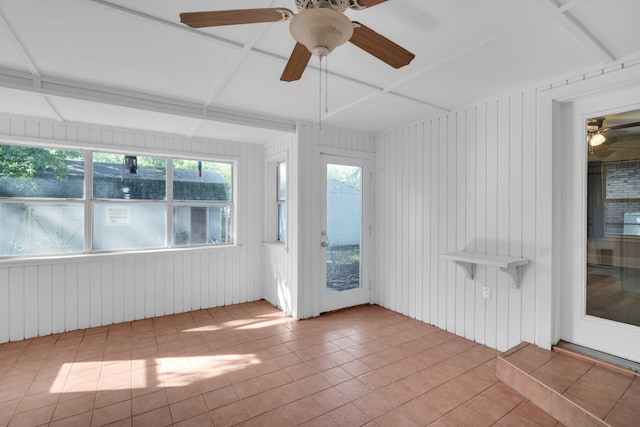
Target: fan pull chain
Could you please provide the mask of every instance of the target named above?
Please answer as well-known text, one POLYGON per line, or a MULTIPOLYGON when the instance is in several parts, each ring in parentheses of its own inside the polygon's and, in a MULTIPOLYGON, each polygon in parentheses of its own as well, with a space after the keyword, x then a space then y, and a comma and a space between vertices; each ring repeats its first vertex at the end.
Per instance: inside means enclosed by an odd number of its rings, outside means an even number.
POLYGON ((319 99, 318 118, 319 128, 321 131, 322 127, 322 56, 319 56, 319 99))
POLYGON ((325 114, 328 114, 329 110, 328 109, 328 56, 325 62, 325 114))

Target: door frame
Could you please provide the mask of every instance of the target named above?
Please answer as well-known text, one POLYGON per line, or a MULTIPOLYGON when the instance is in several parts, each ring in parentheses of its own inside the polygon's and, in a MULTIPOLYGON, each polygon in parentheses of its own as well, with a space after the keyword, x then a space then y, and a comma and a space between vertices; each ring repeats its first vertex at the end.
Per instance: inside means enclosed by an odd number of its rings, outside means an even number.
MULTIPOLYGON (((314 168, 314 205, 312 241, 313 249, 313 294, 317 297, 319 313, 335 310, 361 304, 373 302, 374 286, 372 277, 373 253, 373 210, 374 204, 373 173, 375 153, 359 152, 328 147, 316 147, 313 160, 314 168), (361 298, 347 298, 346 303, 342 304, 326 301, 326 249, 321 246, 323 239, 322 232, 326 226, 326 184, 323 180, 326 176, 326 168, 324 158, 333 157, 348 163, 349 159, 363 164, 362 183, 362 239, 360 251, 361 273, 360 281, 362 289, 367 293, 361 298)), ((339 295, 349 291, 342 291, 339 295)))
POLYGON ((587 170, 587 146, 586 121, 589 117, 593 117, 631 110, 640 109, 640 84, 633 87, 578 99, 562 104, 560 113, 562 125, 561 134, 560 174, 562 194, 560 222, 561 248, 560 313, 559 338, 582 346, 640 363, 640 327, 630 325, 592 316, 586 314, 586 260, 587 236, 586 232, 587 170))

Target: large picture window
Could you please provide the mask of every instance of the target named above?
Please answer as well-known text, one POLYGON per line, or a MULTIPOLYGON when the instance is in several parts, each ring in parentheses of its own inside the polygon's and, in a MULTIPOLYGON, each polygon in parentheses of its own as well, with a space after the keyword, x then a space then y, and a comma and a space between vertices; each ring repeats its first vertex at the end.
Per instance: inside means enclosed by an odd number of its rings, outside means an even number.
POLYGON ((233 162, 222 162, 182 159, 114 153, 7 145, 0 145, 0 257, 166 248, 184 246, 232 244, 234 233, 232 228, 233 208, 233 162))
POLYGON ((76 253, 84 251, 84 196, 85 192, 84 153, 80 151, 75 151, 46 148, 0 145, 0 256, 20 256, 55 253, 76 253))

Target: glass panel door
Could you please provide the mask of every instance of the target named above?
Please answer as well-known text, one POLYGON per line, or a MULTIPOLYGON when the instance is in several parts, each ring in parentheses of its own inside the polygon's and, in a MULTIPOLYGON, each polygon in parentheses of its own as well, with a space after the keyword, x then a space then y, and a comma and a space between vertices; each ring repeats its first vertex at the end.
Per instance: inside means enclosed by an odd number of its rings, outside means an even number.
POLYGON ((361 287, 361 268, 360 257, 362 226, 362 167, 327 163, 327 210, 326 214, 327 224, 325 239, 327 246, 326 293, 341 292, 361 287))
POLYGON ((369 288, 364 268, 366 260, 365 244, 368 240, 364 232, 367 219, 366 204, 368 187, 366 177, 368 173, 366 161, 336 156, 322 155, 324 194, 324 205, 321 217, 320 245, 322 249, 322 275, 323 279, 322 292, 322 312, 369 302, 369 288))
POLYGON ((640 121, 640 85, 619 91, 587 97, 562 105, 562 149, 558 151, 559 161, 559 204, 562 210, 559 216, 558 239, 561 249, 553 254, 558 259, 559 273, 557 285, 562 298, 557 310, 560 320, 560 339, 582 346, 640 363, 640 235, 636 234, 635 215, 640 208, 640 129, 637 125, 640 121))
POLYGON ((587 266, 586 311, 587 315, 640 327, 640 110, 621 113, 592 117, 587 120, 588 150, 587 185, 587 266))

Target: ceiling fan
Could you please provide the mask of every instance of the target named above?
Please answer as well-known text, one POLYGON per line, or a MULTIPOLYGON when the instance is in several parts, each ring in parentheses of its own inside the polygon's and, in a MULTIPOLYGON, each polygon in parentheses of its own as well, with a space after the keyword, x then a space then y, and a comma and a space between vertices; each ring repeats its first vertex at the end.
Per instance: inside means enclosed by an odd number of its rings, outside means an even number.
POLYGON ((415 55, 383 36, 360 23, 349 19, 344 13, 347 8, 360 10, 380 4, 388 0, 296 0, 297 14, 286 8, 266 8, 180 13, 181 22, 193 28, 258 23, 290 21, 290 33, 297 42, 280 79, 289 82, 300 79, 310 59, 312 54, 321 58, 327 55, 337 47, 348 41, 396 69, 411 63, 415 55))
POLYGON ((640 122, 634 122, 611 126, 603 128, 605 118, 601 117, 588 119, 587 124, 588 140, 589 148, 600 146, 607 140, 605 133, 617 130, 640 127, 640 122))

